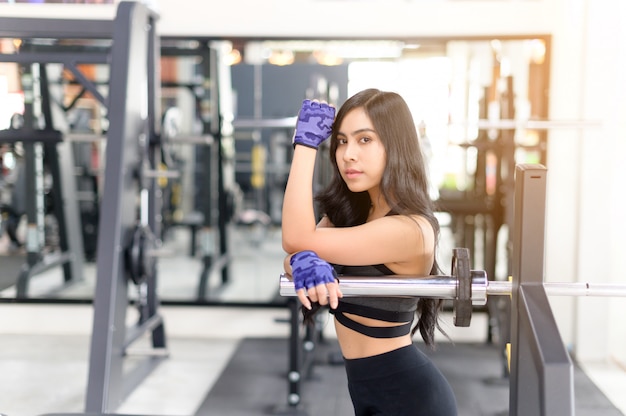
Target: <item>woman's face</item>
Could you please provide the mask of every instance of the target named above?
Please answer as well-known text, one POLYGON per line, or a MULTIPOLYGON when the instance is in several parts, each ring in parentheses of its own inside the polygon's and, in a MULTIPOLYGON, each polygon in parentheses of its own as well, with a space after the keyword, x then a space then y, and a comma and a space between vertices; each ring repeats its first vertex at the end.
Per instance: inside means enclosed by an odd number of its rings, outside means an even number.
POLYGON ((336 161, 341 175, 351 192, 359 192, 368 191, 372 197, 377 195, 379 187, 386 164, 386 152, 384 146, 371 121, 362 108, 355 108, 346 114, 339 127, 337 137, 336 161))

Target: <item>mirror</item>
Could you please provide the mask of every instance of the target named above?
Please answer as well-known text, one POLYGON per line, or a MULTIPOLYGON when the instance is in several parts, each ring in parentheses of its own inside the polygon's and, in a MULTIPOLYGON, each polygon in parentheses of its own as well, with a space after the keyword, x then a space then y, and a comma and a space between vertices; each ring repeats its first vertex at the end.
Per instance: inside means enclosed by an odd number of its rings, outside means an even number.
MULTIPOLYGON (((283 256, 280 239, 282 195, 288 173, 295 116, 303 98, 321 99, 338 105, 360 89, 372 87, 399 92, 411 106, 429 164, 432 184, 431 195, 441 208, 442 238, 439 264, 449 264, 447 246, 462 245, 476 251, 475 268, 486 268, 489 275, 496 275, 496 237, 509 221, 500 200, 511 197, 500 190, 511 184, 514 162, 545 162, 546 130, 529 127, 527 121, 548 119, 550 37, 543 36, 464 39, 377 39, 361 40, 331 39, 161 39, 161 134, 164 149, 159 169, 172 173, 157 177, 163 201, 161 243, 150 254, 158 257, 158 293, 165 304, 272 304, 284 302, 277 294, 283 256), (477 239, 477 229, 485 236, 477 239)), ((75 139, 72 144, 84 250, 83 279, 66 285, 62 267, 40 267, 20 295, 19 278, 25 259, 23 247, 28 229, 18 207, 24 196, 19 182, 24 148, 19 144, 1 144, 0 192, 2 197, 0 297, 58 301, 87 301, 93 298, 98 220, 98 198, 104 176, 106 113, 90 91, 85 92, 76 81, 77 74, 50 67, 51 88, 65 108, 62 122, 75 139)), ((6 86, 17 77, 14 68, 2 63, 0 81, 0 102, 9 103, 0 114, 0 130, 20 121, 12 116, 23 111, 23 99, 6 86)), ((81 68, 89 79, 97 80, 98 89, 106 91, 107 68, 97 65, 81 68)), ((42 232, 48 237, 49 251, 54 252, 55 216, 45 215, 42 232)), ((142 296, 141 287, 129 285, 132 296, 142 296)), ((14 46, 3 42, 1 52, 5 53, 14 46)), ((325 178, 321 171, 316 186, 323 186, 325 178)), ((49 193, 44 184, 42 199, 49 193)))

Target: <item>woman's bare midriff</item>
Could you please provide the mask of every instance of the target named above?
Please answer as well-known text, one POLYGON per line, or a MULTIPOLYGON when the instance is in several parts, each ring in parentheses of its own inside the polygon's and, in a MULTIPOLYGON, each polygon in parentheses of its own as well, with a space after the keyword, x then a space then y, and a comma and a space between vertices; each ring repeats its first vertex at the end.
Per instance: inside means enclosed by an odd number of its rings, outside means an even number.
MULTIPOLYGON (((347 359, 353 359, 369 357, 395 350, 404 346, 411 345, 412 339, 410 334, 393 338, 375 338, 364 335, 357 332, 344 326, 335 319, 335 327, 336 333, 343 357, 347 359)), ((402 325, 402 323, 396 323, 377 320, 347 313, 344 313, 345 316, 363 325, 374 327, 388 327, 402 325)))

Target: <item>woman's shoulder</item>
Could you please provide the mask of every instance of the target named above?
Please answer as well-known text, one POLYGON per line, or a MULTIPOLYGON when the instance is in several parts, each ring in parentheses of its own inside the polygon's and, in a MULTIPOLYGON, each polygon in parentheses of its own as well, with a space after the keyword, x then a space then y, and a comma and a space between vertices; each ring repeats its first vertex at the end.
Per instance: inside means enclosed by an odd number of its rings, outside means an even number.
POLYGON ((425 215, 417 213, 399 214, 391 211, 387 214, 383 218, 402 220, 408 224, 417 224, 420 228, 425 227, 431 231, 434 231, 432 222, 425 215))

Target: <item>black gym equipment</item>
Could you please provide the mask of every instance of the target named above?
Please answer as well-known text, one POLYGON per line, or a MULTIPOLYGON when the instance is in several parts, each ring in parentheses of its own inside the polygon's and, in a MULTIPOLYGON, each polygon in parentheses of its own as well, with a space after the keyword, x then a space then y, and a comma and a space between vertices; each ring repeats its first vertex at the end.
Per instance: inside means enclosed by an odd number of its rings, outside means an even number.
POLYGON ((453 250, 451 273, 456 277, 457 282, 456 289, 456 296, 453 303, 453 307, 454 325, 464 327, 468 327, 470 324, 473 305, 472 300, 472 286, 473 276, 470 270, 470 259, 469 250, 457 248, 453 250))
POLYGON ((132 229, 128 230, 129 236, 125 245, 124 258, 126 270, 129 277, 135 285, 140 285, 146 281, 156 268, 156 259, 155 255, 158 243, 156 238, 148 226, 139 224, 132 229))
MULTIPOLYGON (((372 277, 342 276, 340 284, 344 296, 412 296, 451 299, 456 302, 454 322, 458 326, 469 326, 472 309, 466 304, 485 304, 488 295, 511 295, 510 344, 510 387, 509 414, 529 416, 544 415, 548 416, 571 415, 574 411, 574 393, 573 364, 560 336, 548 299, 547 294, 585 296, 626 296, 626 286, 614 284, 560 283, 544 282, 543 270, 544 260, 545 201, 547 170, 541 165, 517 165, 515 179, 515 209, 512 258, 512 282, 488 281, 485 271, 473 271, 469 269, 469 254, 467 249, 456 249, 453 256, 453 276, 404 276, 372 277)), ((280 293, 285 296, 295 296, 294 284, 281 274, 280 283, 280 293)))

